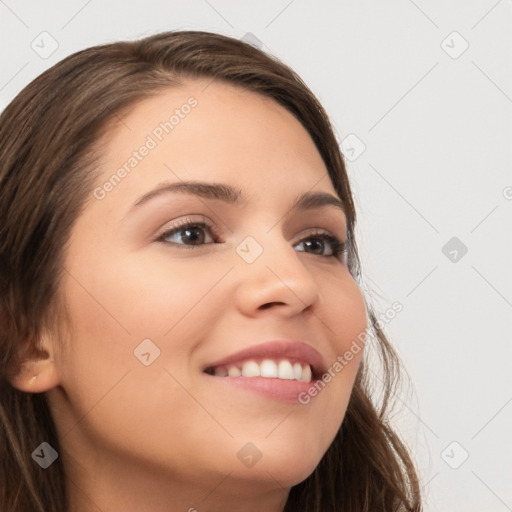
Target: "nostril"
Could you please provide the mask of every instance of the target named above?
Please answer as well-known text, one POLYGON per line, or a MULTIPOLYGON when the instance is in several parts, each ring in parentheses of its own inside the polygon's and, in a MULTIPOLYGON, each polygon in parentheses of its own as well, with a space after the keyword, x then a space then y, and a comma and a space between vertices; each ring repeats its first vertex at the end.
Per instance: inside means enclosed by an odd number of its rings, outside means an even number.
POLYGON ((283 305, 283 303, 281 302, 269 302, 271 303, 262 304, 264 305, 260 306, 260 309, 267 309, 273 305, 275 304, 278 305, 283 305))

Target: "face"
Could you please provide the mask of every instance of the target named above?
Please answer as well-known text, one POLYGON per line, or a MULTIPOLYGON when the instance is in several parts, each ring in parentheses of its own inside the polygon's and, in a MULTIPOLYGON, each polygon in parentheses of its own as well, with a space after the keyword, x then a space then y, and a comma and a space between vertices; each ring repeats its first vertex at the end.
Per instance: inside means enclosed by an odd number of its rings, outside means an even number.
POLYGON ((152 481, 194 483, 203 489, 213 489, 229 474, 218 493, 246 493, 278 488, 283 491, 305 479, 320 461, 342 423, 362 352, 352 350, 352 359, 342 358, 368 324, 364 299, 336 245, 346 240, 346 220, 324 163, 308 133, 290 113, 272 100, 227 84, 195 80, 140 103, 112 131, 106 143, 97 186, 73 228, 66 254, 62 289, 70 315, 72 336, 54 356, 59 385, 47 392, 68 463, 84 474, 108 481, 117 475, 125 484, 137 475, 152 474, 152 481), (315 201, 294 203, 305 194, 325 194, 315 201), (328 370, 332 378, 316 382, 328 370))

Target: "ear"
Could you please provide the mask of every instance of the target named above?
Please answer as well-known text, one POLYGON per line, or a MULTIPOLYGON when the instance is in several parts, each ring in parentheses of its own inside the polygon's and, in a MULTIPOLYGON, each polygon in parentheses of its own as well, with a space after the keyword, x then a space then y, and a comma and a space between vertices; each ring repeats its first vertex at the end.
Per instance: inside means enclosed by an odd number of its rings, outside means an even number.
POLYGON ((43 340, 39 343, 39 347, 36 347, 33 341, 25 341, 20 345, 18 360, 19 362, 16 369, 9 379, 12 386, 21 391, 33 393, 39 393, 47 391, 55 387, 60 383, 59 378, 53 355, 51 343, 47 340, 43 340))

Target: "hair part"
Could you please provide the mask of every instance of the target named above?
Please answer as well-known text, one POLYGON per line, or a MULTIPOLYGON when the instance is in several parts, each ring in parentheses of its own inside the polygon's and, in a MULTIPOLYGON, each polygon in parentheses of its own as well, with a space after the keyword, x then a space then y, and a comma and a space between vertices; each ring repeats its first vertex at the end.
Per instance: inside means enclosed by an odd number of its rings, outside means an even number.
MULTIPOLYGON (((74 223, 91 197, 106 135, 119 117, 144 99, 194 78, 205 78, 227 82, 273 99, 293 114, 309 133, 325 163, 331 180, 345 207, 348 231, 348 267, 354 277, 359 278, 360 269, 354 233, 356 214, 344 161, 327 114, 313 94, 297 74, 277 59, 241 41, 218 34, 198 31, 171 31, 132 41, 124 41, 92 47, 70 55, 40 75, 22 90, 0 115, 0 510, 26 512, 64 512, 68 510, 65 469, 59 459, 43 472, 32 460, 30 455, 43 439, 60 450, 54 422, 44 394, 25 393, 13 387, 9 380, 22 363, 19 348, 24 343, 36 351, 45 332, 57 333, 66 305, 59 294, 67 246, 74 223)), ((378 341, 377 348, 382 363, 385 394, 380 408, 372 403, 370 377, 364 359, 359 369, 344 420, 333 442, 315 470, 306 480, 291 488, 285 511, 304 512, 355 511, 421 511, 418 477, 406 447, 387 423, 387 414, 400 368, 398 358, 369 308, 369 320, 378 341)), ((63 333, 54 336, 63 344, 63 333)))

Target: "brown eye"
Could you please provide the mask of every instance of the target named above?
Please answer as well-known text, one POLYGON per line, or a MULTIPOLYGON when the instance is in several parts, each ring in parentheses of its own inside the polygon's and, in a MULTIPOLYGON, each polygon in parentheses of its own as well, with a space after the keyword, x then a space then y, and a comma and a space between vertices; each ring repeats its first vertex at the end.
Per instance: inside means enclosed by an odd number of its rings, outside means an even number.
POLYGON ((160 235, 157 240, 166 243, 179 246, 197 246, 215 242, 213 228, 204 222, 186 222, 177 226, 176 226, 160 235), (174 240, 169 240, 170 238, 174 238, 174 240))
POLYGON ((326 257, 334 257, 340 259, 344 254, 346 252, 345 243, 341 241, 336 237, 324 232, 316 233, 302 240, 298 245, 302 244, 309 250, 303 251, 326 257), (324 253, 327 245, 327 254, 324 253))

